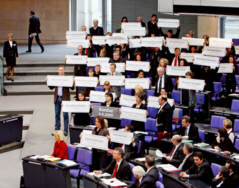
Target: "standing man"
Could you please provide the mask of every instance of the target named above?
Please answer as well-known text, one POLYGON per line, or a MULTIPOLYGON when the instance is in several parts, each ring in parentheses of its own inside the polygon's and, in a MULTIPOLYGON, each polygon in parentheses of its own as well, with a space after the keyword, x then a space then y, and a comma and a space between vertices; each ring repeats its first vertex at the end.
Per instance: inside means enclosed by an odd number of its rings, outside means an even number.
POLYGON ((25 52, 30 53, 31 53, 31 49, 33 37, 34 39, 34 36, 37 43, 40 47, 41 49, 41 53, 45 52, 44 51, 44 48, 41 42, 40 41, 39 34, 41 33, 40 26, 40 21, 38 17, 34 15, 36 14, 35 13, 34 11, 30 11, 29 27, 28 36, 28 50, 25 52))
POLYGON ((90 28, 90 33, 92 36, 96 35, 103 36, 104 34, 103 28, 98 26, 98 21, 99 20, 95 19, 93 21, 93 27, 90 28))

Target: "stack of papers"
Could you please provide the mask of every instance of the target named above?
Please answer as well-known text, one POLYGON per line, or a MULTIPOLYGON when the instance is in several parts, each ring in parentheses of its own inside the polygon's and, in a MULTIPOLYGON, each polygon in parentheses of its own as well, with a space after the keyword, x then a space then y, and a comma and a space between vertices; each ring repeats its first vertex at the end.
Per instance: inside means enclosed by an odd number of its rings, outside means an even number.
POLYGON ((157 157, 162 158, 164 157, 164 155, 160 150, 156 150, 155 154, 156 154, 157 157))
POLYGON ((41 155, 43 156, 39 155, 36 155, 29 158, 37 160, 39 159, 48 161, 52 162, 59 161, 62 159, 60 158, 59 158, 47 155, 41 155))
POLYGON ((108 173, 105 173, 97 174, 93 172, 89 172, 91 173, 88 173, 88 175, 97 177, 98 178, 110 177, 112 176, 108 173))
POLYGON ((110 178, 112 179, 102 179, 102 182, 107 185, 113 187, 127 187, 127 184, 123 182, 122 182, 119 180, 115 178, 110 178))
POLYGON ((160 165, 156 165, 156 167, 161 168, 166 171, 169 172, 176 172, 181 170, 179 169, 174 166, 170 164, 158 164, 160 165))
POLYGON ((196 146, 202 148, 206 148, 210 146, 209 144, 205 143, 196 143, 198 144, 193 144, 196 146))
POLYGON ((62 164, 67 167, 73 166, 77 165, 77 163, 71 160, 60 160, 62 161, 58 161, 57 164, 62 164))

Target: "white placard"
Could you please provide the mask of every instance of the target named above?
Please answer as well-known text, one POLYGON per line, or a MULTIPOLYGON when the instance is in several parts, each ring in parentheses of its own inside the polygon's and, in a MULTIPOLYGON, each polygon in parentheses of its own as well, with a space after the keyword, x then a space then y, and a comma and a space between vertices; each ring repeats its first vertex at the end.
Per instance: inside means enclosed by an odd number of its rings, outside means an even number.
POLYGON ((136 36, 145 36, 146 34, 146 28, 144 27, 137 27, 139 28, 124 29, 123 28, 123 33, 129 37, 136 36))
POLYGON ((183 78, 179 77, 179 81, 178 88, 181 89, 186 89, 190 90, 203 91, 205 84, 205 80, 193 79, 183 78))
POLYGON ((128 39, 123 37, 114 36, 113 38, 113 36, 108 38, 107 37, 106 43, 110 46, 117 44, 117 45, 124 44, 128 44, 128 39))
POLYGON ((89 40, 81 39, 76 39, 72 40, 68 40, 67 42, 67 46, 69 47, 73 47, 76 48, 81 45, 83 48, 89 48, 90 42, 89 44, 89 40))
POLYGON ((121 114, 120 118, 123 119, 136 120, 134 121, 146 122, 146 110, 133 108, 125 107, 121 107, 121 114))
POLYGON ((158 100, 158 97, 153 96, 149 96, 148 98, 148 102, 147 107, 158 108, 160 107, 158 100))
POLYGON ((192 38, 186 37, 182 37, 183 40, 187 40, 190 46, 203 46, 204 44, 204 39, 198 38, 192 38))
MULTIPOLYGON (((107 63, 104 63, 100 65, 101 67, 101 69, 100 69, 102 73, 109 73, 110 71, 110 64, 112 63, 105 64, 107 63)), ((121 72, 119 73, 125 72, 125 63, 115 63, 116 67, 116 72, 121 72)))
POLYGON ((99 79, 100 81, 100 85, 104 85, 105 81, 109 81, 111 86, 123 86, 124 84, 125 76, 120 75, 118 76, 104 75, 100 75, 99 79))
POLYGON ((209 46, 214 47, 229 48, 231 48, 232 44, 232 39, 215 38, 211 38, 210 36, 209 41, 209 46))
POLYGON ((220 57, 224 57, 226 54, 226 49, 224 48, 217 47, 213 47, 205 46, 203 49, 203 50, 202 54, 208 56, 220 57))
POLYGON ((85 147, 99 149, 104 150, 108 150, 108 140, 106 136, 102 136, 91 134, 83 134, 80 142, 80 145, 85 147))
POLYGON ((235 47, 235 51, 236 55, 239 55, 239 46, 233 46, 235 47))
POLYGON ((119 102, 120 106, 125 106, 132 107, 135 103, 136 105, 136 97, 134 96, 129 95, 121 94, 120 99, 120 104, 119 102))
POLYGON ((233 64, 231 63, 220 63, 219 66, 218 73, 232 73, 233 71, 233 64))
POLYGON ((67 55, 65 56, 66 60, 66 64, 71 64, 73 65, 78 64, 82 65, 80 64, 86 64, 87 62, 87 58, 89 58, 85 55, 67 55))
POLYGON ((163 43, 164 39, 164 37, 144 37, 146 38, 142 38, 141 41, 141 45, 144 47, 155 47, 162 48, 163 43))
POLYGON ((121 23, 121 26, 122 30, 132 29, 136 28, 140 28, 141 27, 141 23, 139 22, 125 22, 121 23))
POLYGON ((58 87, 56 86, 65 87, 72 87, 73 85, 73 76, 56 76, 48 75, 47 78, 47 85, 50 86, 54 86, 58 87))
POLYGON ((169 19, 159 18, 158 21, 158 27, 174 28, 178 28, 179 26, 179 20, 177 19, 169 19))
POLYGON ((85 31, 67 31, 66 34, 66 40, 85 39, 87 34, 85 31))
POLYGON ((138 48, 142 47, 141 43, 141 39, 129 39, 129 48, 138 48))
POLYGON ((184 59, 187 60, 188 63, 192 63, 194 61, 195 55, 200 55, 200 53, 181 53, 180 58, 180 59, 184 59))
POLYGON ((167 65, 166 72, 167 75, 172 76, 185 76, 185 75, 189 70, 190 72, 190 66, 171 66, 167 65))
POLYGON ((65 112, 80 113, 89 113, 90 109, 90 102, 88 101, 63 101, 62 104, 62 111, 65 112))
POLYGON ((106 44, 106 41, 108 37, 106 36, 93 36, 92 39, 92 43, 95 45, 102 45, 106 44))
POLYGON ((182 39, 168 38, 166 40, 167 44, 166 42, 167 47, 173 49, 178 48, 183 49, 181 48, 187 49, 189 48, 188 41, 182 39))
POLYGON ((136 71, 143 70, 145 72, 149 72, 150 68, 150 63, 146 61, 126 61, 126 70, 129 71, 136 71))
POLYGON ((132 132, 128 132, 115 130, 111 130, 109 131, 110 137, 111 142, 115 142, 116 143, 128 145, 132 143, 133 135, 133 133, 132 132))
MULTIPOLYGON (((123 33, 112 33, 112 37, 120 37, 121 38, 128 39, 127 35, 123 33)), ((109 38, 111 37, 109 36, 108 36, 109 38)))
POLYGON ((105 101, 105 92, 91 90, 90 93, 90 97, 89 97, 91 102, 97 102, 104 103, 105 101))
POLYGON ((94 66, 99 65, 105 63, 109 63, 110 58, 106 57, 101 58, 97 58, 91 57, 93 58, 88 58, 87 62, 87 66, 94 66))
POLYGON ((80 76, 76 76, 78 77, 75 77, 75 86, 78 87, 96 87, 98 83, 98 78, 96 77, 80 76))
POLYGON ((219 58, 217 57, 213 57, 201 55, 195 55, 195 58, 193 63, 196 65, 208 66, 212 68, 213 69, 214 69, 219 66, 219 58))
POLYGON ((133 89, 138 85, 143 87, 143 89, 149 89, 150 83, 150 82, 149 78, 126 78, 125 81, 125 88, 128 89, 133 89))

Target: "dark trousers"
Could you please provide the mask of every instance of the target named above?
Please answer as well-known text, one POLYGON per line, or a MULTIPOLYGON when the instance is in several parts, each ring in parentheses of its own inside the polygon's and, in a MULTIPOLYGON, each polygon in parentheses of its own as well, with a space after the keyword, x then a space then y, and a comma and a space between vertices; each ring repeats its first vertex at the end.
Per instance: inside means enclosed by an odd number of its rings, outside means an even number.
POLYGON ((44 48, 40 40, 39 35, 38 33, 37 35, 33 37, 30 37, 29 35, 28 42, 28 50, 31 51, 32 43, 34 37, 35 37, 35 39, 37 43, 40 47, 43 52, 44 48))
MULTIPOLYGON (((60 130, 61 122, 60 118, 61 112, 62 98, 58 97, 56 102, 55 105, 55 130, 60 130)), ((64 131, 67 135, 68 132, 68 128, 69 120, 68 114, 67 112, 63 112, 64 120, 64 131)))

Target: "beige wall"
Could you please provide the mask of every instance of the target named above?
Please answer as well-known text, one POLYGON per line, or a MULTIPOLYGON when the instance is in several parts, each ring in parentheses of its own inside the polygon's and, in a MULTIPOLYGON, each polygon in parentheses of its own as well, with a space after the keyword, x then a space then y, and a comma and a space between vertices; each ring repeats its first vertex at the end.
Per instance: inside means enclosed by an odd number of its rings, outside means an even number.
POLYGON ((39 16, 41 23, 41 27, 42 33, 40 36, 41 40, 45 43, 60 43, 64 42, 65 38, 65 33, 68 29, 69 23, 69 0, 0 0, 0 41, 6 40, 7 33, 11 32, 15 34, 15 39, 20 43, 26 43, 27 41, 28 34, 29 14, 30 10, 34 10, 36 12, 36 16, 39 16))
POLYGON ((218 23, 219 25, 218 16, 198 16, 198 37, 202 37, 205 34, 209 35, 211 37, 219 37, 218 28, 219 28, 218 23))

